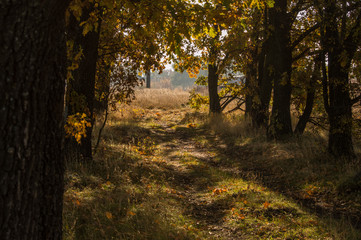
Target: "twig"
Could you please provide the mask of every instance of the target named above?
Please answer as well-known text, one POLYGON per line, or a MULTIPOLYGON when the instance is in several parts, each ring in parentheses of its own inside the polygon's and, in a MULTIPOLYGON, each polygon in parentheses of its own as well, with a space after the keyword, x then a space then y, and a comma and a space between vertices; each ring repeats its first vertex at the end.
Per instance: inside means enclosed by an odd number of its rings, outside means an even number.
POLYGON ((102 125, 100 129, 99 130, 99 131, 96 144, 94 148, 94 154, 96 154, 98 147, 100 142, 101 134, 106 124, 107 119, 108 115, 108 104, 105 110, 105 117, 102 125))

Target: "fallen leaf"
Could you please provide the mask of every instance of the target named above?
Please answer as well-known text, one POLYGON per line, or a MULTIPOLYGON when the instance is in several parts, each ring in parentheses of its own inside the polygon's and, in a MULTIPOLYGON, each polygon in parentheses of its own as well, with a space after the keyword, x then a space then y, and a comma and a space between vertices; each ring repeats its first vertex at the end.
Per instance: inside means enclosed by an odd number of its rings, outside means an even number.
POLYGON ((263 202, 263 206, 266 210, 270 205, 270 204, 267 200, 264 204, 263 202))
POLYGON ((105 213, 107 218, 110 219, 112 219, 113 218, 112 213, 108 212, 105 213))
POLYGON ((133 216, 137 214, 131 211, 129 211, 128 214, 129 215, 133 216))

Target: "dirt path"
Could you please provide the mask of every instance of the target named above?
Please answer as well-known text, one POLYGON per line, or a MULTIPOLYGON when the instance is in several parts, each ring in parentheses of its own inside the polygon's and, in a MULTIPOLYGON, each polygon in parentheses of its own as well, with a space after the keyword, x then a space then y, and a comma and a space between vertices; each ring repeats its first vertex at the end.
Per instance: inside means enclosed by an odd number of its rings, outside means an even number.
POLYGON ((210 237, 217 239, 248 239, 242 232, 225 225, 222 219, 231 206, 228 204, 212 201, 210 198, 200 197, 201 193, 206 193, 210 191, 210 185, 212 185, 212 177, 207 175, 206 170, 208 166, 217 164, 211 160, 216 156, 214 149, 202 147, 193 137, 207 134, 210 138, 214 137, 203 131, 198 130, 191 127, 188 129, 176 129, 166 126, 162 130, 166 135, 167 140, 173 143, 165 143, 161 144, 162 154, 166 159, 167 168, 171 173, 172 185, 177 189, 179 194, 183 196, 182 203, 186 210, 184 214, 194 219, 198 227, 209 233, 210 237))
POLYGON ((313 138, 311 143, 295 139, 285 143, 268 142, 260 133, 252 133, 247 125, 239 129, 235 126, 221 125, 214 128, 208 123, 206 114, 192 112, 188 109, 159 110, 130 107, 117 115, 111 116, 103 135, 101 144, 93 162, 89 163, 69 161, 65 175, 64 214, 64 240, 93 239, 143 239, 147 240, 250 239, 361 239, 361 234, 357 227, 361 214, 359 200, 339 195, 333 190, 338 176, 343 176, 342 169, 338 169, 335 164, 325 161, 321 139, 313 138))
POLYGON ((307 236, 307 231, 314 231, 315 238, 328 239, 328 230, 319 227, 324 224, 313 215, 306 211, 294 201, 287 198, 282 192, 288 191, 285 187, 279 191, 273 191, 270 187, 277 185, 276 178, 257 166, 250 167, 249 171, 244 171, 237 166, 253 154, 249 149, 236 149, 233 145, 223 141, 216 134, 212 133, 205 128, 199 126, 180 114, 175 118, 170 119, 159 117, 156 112, 152 125, 144 125, 149 131, 149 137, 155 140, 159 150, 157 154, 163 159, 162 164, 167 176, 167 182, 177 193, 179 203, 184 209, 183 214, 194 221, 194 227, 208 234, 207 239, 266 239, 270 237, 275 239, 300 238, 307 236), (270 184, 260 185, 258 181, 268 175, 270 184))
MULTIPOLYGON (((295 147, 302 148, 297 141, 289 145, 273 143, 263 140, 261 135, 243 136, 232 132, 238 130, 225 125, 219 132, 211 130, 204 115, 184 109, 169 110, 127 109, 129 115, 112 117, 104 133, 102 143, 93 163, 88 165, 75 164, 68 167, 66 176, 65 211, 65 239, 147 239, 151 240, 164 239, 184 240, 207 239, 328 239, 357 239, 360 234, 344 219, 340 220, 311 208, 317 205, 327 210, 334 206, 339 206, 353 214, 358 214, 349 204, 341 205, 330 204, 335 195, 328 195, 317 185, 309 184, 309 180, 329 172, 328 165, 323 166, 315 157, 315 164, 301 162, 303 156, 301 151, 295 151, 295 147), (311 205, 305 205, 296 196, 304 197, 311 205)), ((249 130, 243 127, 241 134, 249 130)))

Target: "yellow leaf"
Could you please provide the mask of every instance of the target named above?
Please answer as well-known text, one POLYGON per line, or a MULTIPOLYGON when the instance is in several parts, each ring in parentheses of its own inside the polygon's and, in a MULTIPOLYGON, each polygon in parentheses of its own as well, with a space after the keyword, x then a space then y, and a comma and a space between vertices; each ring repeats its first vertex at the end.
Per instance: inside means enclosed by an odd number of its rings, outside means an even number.
POLYGON ((84 36, 93 29, 93 26, 89 23, 85 24, 85 25, 83 29, 83 34, 82 32, 83 36, 84 36))
POLYGON ((270 203, 266 201, 263 205, 263 206, 266 210, 270 205, 270 203))
POLYGON ((112 213, 108 212, 105 213, 107 218, 110 219, 112 219, 113 218, 112 213))

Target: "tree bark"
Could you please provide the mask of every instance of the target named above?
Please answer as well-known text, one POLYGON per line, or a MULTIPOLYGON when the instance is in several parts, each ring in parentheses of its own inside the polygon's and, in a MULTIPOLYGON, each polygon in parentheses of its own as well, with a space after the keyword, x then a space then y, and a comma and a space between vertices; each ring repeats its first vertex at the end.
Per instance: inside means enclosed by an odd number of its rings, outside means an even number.
POLYGON ((218 79, 217 66, 214 64, 209 64, 208 67, 208 81, 209 101, 209 108, 210 114, 217 114, 221 113, 221 108, 220 101, 218 93, 218 79))
POLYGON ((248 119, 250 117, 252 120, 252 114, 254 102, 254 98, 252 94, 250 93, 252 93, 256 90, 254 84, 255 86, 255 82, 256 72, 253 76, 252 71, 253 73, 252 68, 254 66, 248 66, 247 69, 248 69, 246 73, 246 79, 245 86, 247 91, 245 97, 245 115, 248 119))
MULTIPOLYGON (((254 58, 257 63, 257 71, 255 68, 255 75, 256 81, 252 89, 256 96, 252 96, 252 103, 247 103, 250 107, 249 114, 252 119, 252 124, 257 127, 267 127, 269 119, 269 106, 271 98, 272 88, 272 79, 268 76, 272 71, 268 71, 271 61, 270 57, 266 53, 270 51, 269 47, 270 37, 268 33, 269 24, 268 13, 269 11, 267 7, 264 12, 264 16, 263 29, 264 27, 263 40, 260 53, 254 53, 254 58)), ((255 30, 258 31, 258 29, 255 30)))
POLYGON ((262 44, 262 50, 258 58, 258 91, 257 91, 259 98, 258 100, 259 102, 255 104, 255 108, 253 111, 252 117, 254 125, 261 127, 267 127, 269 119, 269 106, 271 98, 273 81, 271 77, 270 65, 272 64, 270 55, 265 53, 270 52, 269 42, 269 38, 262 44))
POLYGON ((100 29, 94 29, 86 34, 84 37, 83 32, 83 27, 79 24, 88 19, 91 12, 94 11, 94 6, 92 5, 82 10, 84 11, 79 22, 74 16, 71 16, 69 25, 68 26, 68 39, 74 41, 74 48, 79 50, 82 49, 83 56, 82 57, 78 69, 74 70, 72 74, 74 78, 69 80, 68 87, 68 97, 67 102, 68 110, 68 114, 71 115, 78 113, 85 113, 91 123, 91 127, 86 127, 86 136, 81 139, 81 143, 79 144, 73 139, 67 142, 67 151, 78 153, 86 160, 92 160, 92 134, 94 119, 95 87, 96 68, 98 57, 98 49, 100 34, 100 29))
POLYGON ((314 103, 315 95, 315 89, 316 81, 321 78, 320 74, 321 68, 321 59, 317 59, 314 65, 314 69, 309 84, 307 88, 306 105, 302 115, 301 116, 295 128, 294 134, 301 135, 305 132, 304 131, 312 113, 314 103))
POLYGON ((267 134, 269 138, 282 139, 293 134, 292 129, 290 109, 291 91, 292 90, 291 83, 292 59, 292 50, 290 42, 290 18, 287 12, 287 0, 280 0, 275 2, 275 7, 270 9, 270 29, 271 33, 269 51, 268 50, 270 64, 267 67, 266 71, 270 71, 269 76, 274 85, 273 100, 272 112, 267 134))
POLYGON ((151 86, 151 72, 152 71, 148 70, 146 72, 146 88, 150 88, 151 86))
POLYGON ((352 114, 351 101, 349 93, 348 82, 348 74, 347 70, 339 67, 335 67, 339 64, 332 62, 337 59, 333 59, 332 54, 329 54, 329 66, 330 96, 330 103, 329 120, 330 124, 329 135, 329 152, 337 156, 354 156, 354 152, 352 138, 352 114))
MULTIPOLYGON (((354 54, 357 48, 357 44, 354 44, 355 37, 361 39, 361 34, 356 34, 350 30, 349 36, 345 36, 345 34, 340 34, 337 23, 337 11, 336 1, 329 1, 325 9, 325 24, 324 46, 325 50, 328 54, 328 71, 329 93, 329 111, 328 111, 330 127, 329 132, 329 144, 328 146, 329 152, 338 157, 354 157, 354 151, 352 139, 352 105, 350 95, 349 82, 349 78, 348 74, 354 54)), ((357 24, 360 24, 360 16, 358 16, 357 24)), ((341 29, 340 32, 345 32, 347 29, 341 29)))
POLYGON ((62 152, 64 92, 66 63, 65 34, 65 11, 69 1, 54 1, 27 0, 29 1, 2 1, 0 5, 0 35, 0 66, 1 70, 0 81, 0 211, 0 239, 9 240, 38 239, 62 239, 62 215, 63 173, 64 169, 62 152))

